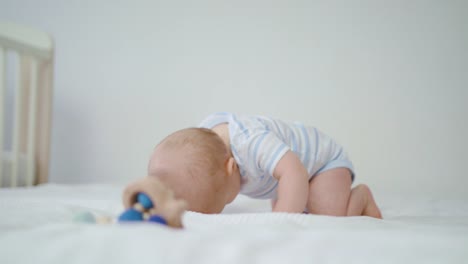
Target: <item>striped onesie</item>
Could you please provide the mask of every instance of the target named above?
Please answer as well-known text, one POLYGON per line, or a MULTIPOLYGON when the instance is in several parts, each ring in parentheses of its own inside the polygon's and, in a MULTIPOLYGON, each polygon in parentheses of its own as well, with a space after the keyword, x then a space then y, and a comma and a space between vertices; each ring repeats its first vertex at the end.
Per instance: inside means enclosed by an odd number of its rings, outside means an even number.
POLYGON ((273 172, 277 164, 284 154, 289 150, 297 155, 309 173, 309 179, 321 172, 335 168, 344 167, 349 169, 354 180, 354 173, 353 166, 342 147, 329 137, 313 127, 308 127, 298 122, 288 123, 280 120, 262 116, 246 116, 223 112, 213 114, 204 119, 199 126, 210 129, 222 123, 228 123, 231 148, 232 154, 238 165, 242 179, 242 183, 240 193, 253 198, 268 199, 277 199, 277 192, 278 180, 273 177, 273 172))

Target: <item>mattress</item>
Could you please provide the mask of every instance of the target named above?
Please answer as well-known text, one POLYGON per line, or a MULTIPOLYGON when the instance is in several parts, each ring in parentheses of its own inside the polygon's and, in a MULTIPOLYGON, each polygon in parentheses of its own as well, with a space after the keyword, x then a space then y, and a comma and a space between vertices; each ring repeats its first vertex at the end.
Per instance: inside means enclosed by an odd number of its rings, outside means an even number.
POLYGON ((435 199, 425 196, 411 196, 376 194, 376 198, 380 205, 385 219, 381 220, 365 217, 336 217, 299 214, 269 213, 269 201, 250 199, 241 195, 219 215, 207 215, 191 212, 185 213, 183 220, 186 229, 178 230, 155 224, 142 223, 132 224, 96 224, 77 220, 76 216, 86 212, 101 217, 115 217, 122 211, 121 196, 123 185, 67 185, 47 184, 36 188, 0 189, 0 263, 139 263, 355 263, 468 263, 468 200, 435 199))

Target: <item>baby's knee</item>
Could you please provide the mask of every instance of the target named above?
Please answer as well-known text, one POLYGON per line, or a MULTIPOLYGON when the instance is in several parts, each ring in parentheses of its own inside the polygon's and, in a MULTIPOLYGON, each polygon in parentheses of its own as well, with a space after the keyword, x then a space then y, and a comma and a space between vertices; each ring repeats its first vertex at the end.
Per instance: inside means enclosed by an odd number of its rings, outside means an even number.
POLYGON ((365 184, 360 184, 355 187, 353 189, 358 191, 361 192, 366 193, 370 193, 370 188, 365 184))
POLYGON ((370 197, 372 197, 372 194, 370 188, 365 184, 360 184, 353 188, 352 193, 356 193, 356 196, 361 198, 359 199, 361 199, 363 203, 367 203, 368 202, 370 197))

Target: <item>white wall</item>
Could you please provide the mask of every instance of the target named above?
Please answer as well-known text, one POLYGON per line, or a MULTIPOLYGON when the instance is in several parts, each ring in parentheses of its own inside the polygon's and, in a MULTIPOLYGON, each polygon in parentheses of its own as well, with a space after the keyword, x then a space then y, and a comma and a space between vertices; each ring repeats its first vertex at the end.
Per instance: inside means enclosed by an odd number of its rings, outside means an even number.
POLYGON ((156 143, 168 133, 177 129, 194 125, 208 113, 219 110, 271 115, 288 120, 299 120, 318 127, 332 135, 345 146, 353 159, 358 173, 357 182, 366 182, 377 191, 422 192, 437 196, 467 196, 468 176, 466 165, 468 161, 468 6, 467 1, 349 1, 340 4, 329 1, 172 1, 118 1, 0 0, 0 19, 32 25, 52 33, 56 41, 56 65, 52 146, 51 181, 63 183, 102 182, 123 182, 145 175, 148 156, 156 143))

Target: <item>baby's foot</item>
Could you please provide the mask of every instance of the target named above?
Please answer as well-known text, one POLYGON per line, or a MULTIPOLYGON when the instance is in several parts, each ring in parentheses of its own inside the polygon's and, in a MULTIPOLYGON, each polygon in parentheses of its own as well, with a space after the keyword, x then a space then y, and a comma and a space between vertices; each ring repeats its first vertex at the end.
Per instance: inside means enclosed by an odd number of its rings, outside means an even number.
POLYGON ((370 190, 367 186, 365 186, 367 190, 366 189, 367 197, 367 203, 365 208, 363 212, 363 215, 369 216, 377 218, 382 219, 382 215, 380 210, 377 205, 372 194, 370 190))

